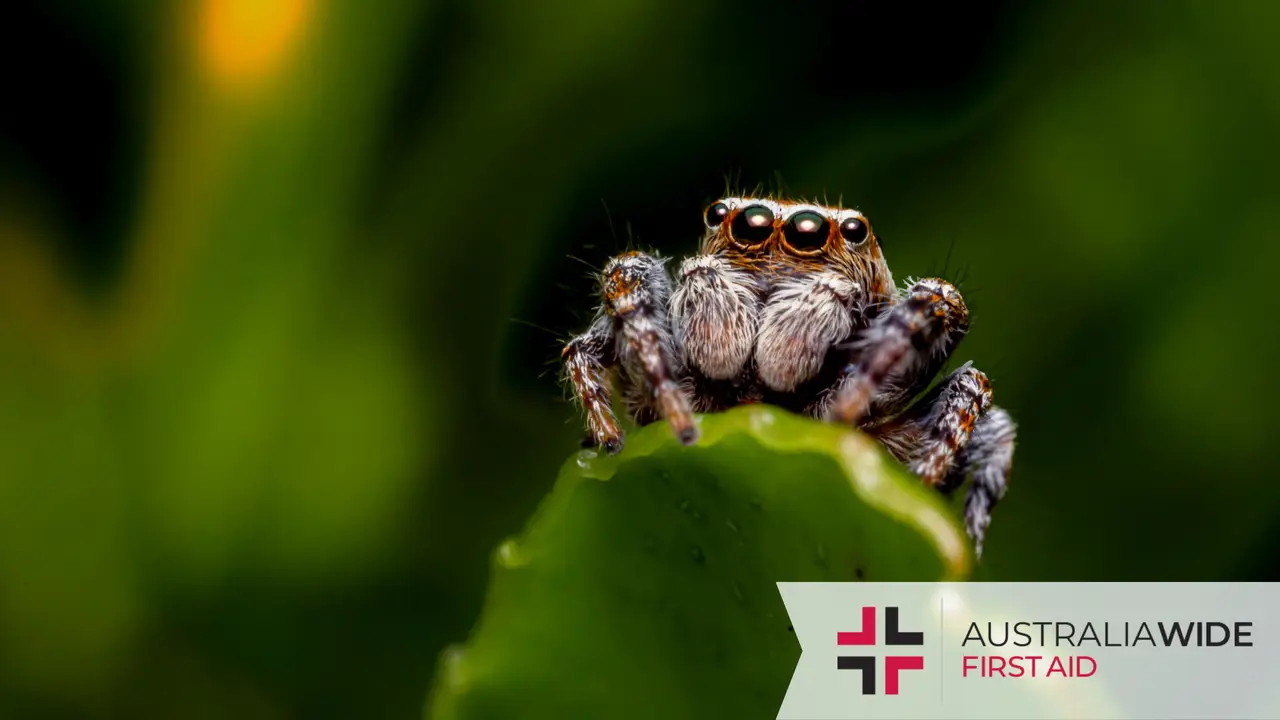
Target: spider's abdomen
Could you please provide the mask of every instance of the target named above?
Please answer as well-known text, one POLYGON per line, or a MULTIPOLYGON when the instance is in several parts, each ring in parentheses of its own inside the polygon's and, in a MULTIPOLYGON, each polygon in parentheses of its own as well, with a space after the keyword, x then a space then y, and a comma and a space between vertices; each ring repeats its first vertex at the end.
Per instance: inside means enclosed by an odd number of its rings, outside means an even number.
POLYGON ((759 301, 748 273, 732 266, 724 257, 705 255, 683 261, 680 272, 682 280, 671 299, 671 321, 678 343, 683 348, 686 362, 710 379, 723 380, 735 377, 745 366, 750 356, 757 329, 759 310, 759 301))
POLYGON ((851 306, 860 290, 858 284, 837 272, 822 272, 785 279, 771 294, 761 316, 754 355, 758 377, 765 386, 774 391, 790 392, 817 374, 832 346, 848 337, 854 329, 851 306))

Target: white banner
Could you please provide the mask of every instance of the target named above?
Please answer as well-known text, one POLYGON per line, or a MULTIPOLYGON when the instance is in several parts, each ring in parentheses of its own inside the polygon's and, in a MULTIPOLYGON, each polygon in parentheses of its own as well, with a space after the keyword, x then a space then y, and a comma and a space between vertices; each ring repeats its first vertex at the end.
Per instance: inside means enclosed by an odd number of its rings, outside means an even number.
POLYGON ((1280 583, 778 583, 803 652, 777 717, 798 720, 858 718, 1051 718, 1136 720, 1150 718, 1280 718, 1280 622, 1280 583))

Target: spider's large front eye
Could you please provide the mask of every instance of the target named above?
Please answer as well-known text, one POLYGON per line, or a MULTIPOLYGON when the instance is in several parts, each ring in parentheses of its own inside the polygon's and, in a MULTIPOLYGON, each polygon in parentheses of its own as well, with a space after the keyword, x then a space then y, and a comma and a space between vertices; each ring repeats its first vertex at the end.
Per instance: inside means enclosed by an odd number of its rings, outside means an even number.
POLYGON ((805 211, 794 214, 783 228, 784 237, 789 245, 797 250, 815 250, 824 246, 830 233, 830 222, 818 213, 810 211, 805 211))
POLYGON ((731 229, 734 239, 741 243, 752 244, 763 242, 771 236, 773 231, 774 215, 770 209, 763 205, 753 205, 742 210, 733 220, 731 229))
POLYGON ((721 225, 729 212, 728 206, 722 202, 717 202, 708 207, 705 213, 705 223, 708 228, 715 228, 721 225))
POLYGON ((853 245, 859 245, 867 239, 869 232, 867 224, 861 218, 847 218, 841 223, 840 230, 841 236, 848 242, 853 245))

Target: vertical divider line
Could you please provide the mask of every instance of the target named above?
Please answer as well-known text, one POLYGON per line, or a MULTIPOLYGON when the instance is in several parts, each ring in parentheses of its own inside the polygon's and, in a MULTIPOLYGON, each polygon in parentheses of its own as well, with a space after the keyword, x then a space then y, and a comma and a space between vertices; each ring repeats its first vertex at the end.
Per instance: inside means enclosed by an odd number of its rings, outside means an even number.
POLYGON ((945 687, 943 670, 944 664, 944 630, 945 608, 945 593, 941 593, 939 599, 939 679, 940 705, 944 702, 945 687))

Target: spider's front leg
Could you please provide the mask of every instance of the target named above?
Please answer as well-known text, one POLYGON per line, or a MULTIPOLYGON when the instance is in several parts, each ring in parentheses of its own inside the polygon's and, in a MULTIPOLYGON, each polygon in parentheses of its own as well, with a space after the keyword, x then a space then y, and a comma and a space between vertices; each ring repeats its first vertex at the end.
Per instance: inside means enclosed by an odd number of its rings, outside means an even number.
POLYGON ((635 391, 633 413, 638 416, 653 415, 668 421, 678 439, 685 444, 692 444, 698 437, 689 400, 679 381, 683 369, 666 319, 671 285, 661 260, 643 253, 629 252, 612 259, 601 273, 603 302, 602 312, 589 332, 571 341, 563 353, 575 394, 584 408, 593 440, 611 452, 620 451, 622 438, 611 408, 604 373, 607 367, 617 364, 635 391), (575 374, 574 368, 580 366, 584 371, 575 374), (597 339, 608 337, 608 342, 597 339))
POLYGON ((829 420, 857 426, 870 415, 885 416, 903 408, 931 379, 962 339, 968 328, 968 310, 957 288, 944 280, 930 278, 915 282, 904 295, 870 325, 856 345, 857 359, 846 371, 832 394, 826 413, 829 420))
POLYGON ((570 340, 563 349, 562 358, 565 375, 577 401, 585 414, 590 443, 613 455, 622 448, 622 433, 612 407, 611 390, 607 373, 615 361, 615 344, 613 336, 612 319, 601 313, 588 331, 570 340))
POLYGON ((828 414, 834 419, 853 424, 868 424, 867 429, 928 485, 950 495, 970 474, 974 478, 965 504, 965 528, 975 544, 975 554, 980 556, 991 512, 1004 493, 1012 463, 1015 427, 1008 413, 992 404, 992 388, 987 376, 967 363, 944 378, 933 391, 908 408, 914 397, 925 388, 968 331, 968 311, 958 290, 951 284, 935 278, 917 281, 896 304, 870 326, 861 345, 858 358, 838 387, 828 414), (882 420, 905 409, 890 421, 882 420))

